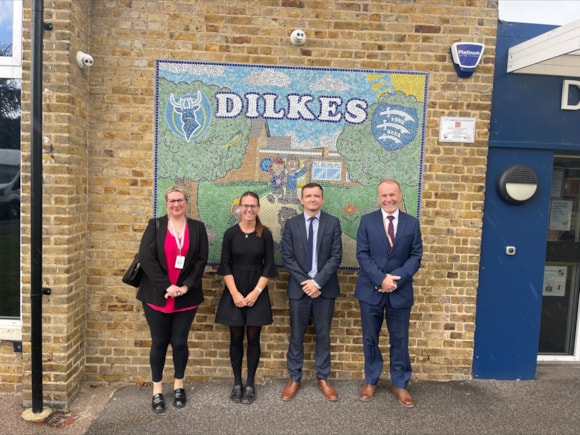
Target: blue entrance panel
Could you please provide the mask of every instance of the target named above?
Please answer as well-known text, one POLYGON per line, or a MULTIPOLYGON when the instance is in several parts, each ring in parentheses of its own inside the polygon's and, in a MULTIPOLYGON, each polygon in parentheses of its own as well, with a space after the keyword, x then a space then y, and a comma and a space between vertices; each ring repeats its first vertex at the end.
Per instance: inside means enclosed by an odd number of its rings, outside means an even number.
MULTIPOLYGON (((561 104, 563 77, 507 73, 508 52, 509 48, 551 30, 554 26, 499 22, 498 26, 489 146, 480 266, 474 345, 473 377, 484 379, 535 379, 542 305, 542 292, 546 250, 553 158, 555 152, 580 153, 580 137, 579 130, 580 110, 561 110, 561 104), (538 178, 538 190, 529 202, 522 204, 511 204, 500 197, 497 185, 498 179, 504 170, 514 165, 524 165, 532 168, 538 178), (515 255, 506 255, 506 247, 515 247, 515 255)), ((574 103, 579 96, 574 94, 571 98, 574 103)))
POLYGON ((477 303, 473 374, 474 378, 487 379, 535 379, 541 314, 542 295, 552 167, 552 151, 538 150, 491 148, 488 158, 488 162, 480 268, 480 274, 477 303), (538 191, 528 203, 516 205, 511 204, 500 197, 497 182, 502 172, 509 167, 517 164, 527 165, 538 175, 538 191), (515 247, 515 255, 508 255, 509 247, 515 247))

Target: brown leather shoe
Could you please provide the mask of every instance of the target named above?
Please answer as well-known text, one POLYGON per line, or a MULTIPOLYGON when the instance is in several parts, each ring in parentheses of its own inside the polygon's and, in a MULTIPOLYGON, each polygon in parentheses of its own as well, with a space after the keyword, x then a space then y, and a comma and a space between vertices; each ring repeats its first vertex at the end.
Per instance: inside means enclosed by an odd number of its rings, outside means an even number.
POLYGON ((375 392, 377 386, 375 385, 365 384, 361 390, 360 392, 359 399, 364 402, 367 402, 373 400, 375 392))
POLYGON ((414 407, 414 401, 408 390, 392 386, 391 389, 392 391, 396 396, 399 402, 404 406, 410 408, 414 407))
POLYGON ((322 391, 322 392, 326 399, 330 401, 336 401, 338 400, 338 396, 335 390, 327 381, 323 379, 319 379, 318 382, 318 386, 322 391))
POLYGON ((298 382, 290 380, 286 386, 283 392, 281 397, 282 401, 289 401, 293 400, 297 392, 300 387, 300 382, 298 382))

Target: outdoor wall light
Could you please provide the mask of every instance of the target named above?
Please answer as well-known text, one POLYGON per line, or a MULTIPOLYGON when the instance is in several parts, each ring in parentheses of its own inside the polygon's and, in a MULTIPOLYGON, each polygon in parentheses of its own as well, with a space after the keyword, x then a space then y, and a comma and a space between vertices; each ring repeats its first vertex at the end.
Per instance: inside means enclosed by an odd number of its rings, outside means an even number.
POLYGON ((538 188, 538 178, 536 174, 530 167, 523 165, 514 165, 504 170, 500 175, 498 179, 498 189, 501 197, 507 202, 513 204, 523 204, 531 200, 536 193, 538 188))

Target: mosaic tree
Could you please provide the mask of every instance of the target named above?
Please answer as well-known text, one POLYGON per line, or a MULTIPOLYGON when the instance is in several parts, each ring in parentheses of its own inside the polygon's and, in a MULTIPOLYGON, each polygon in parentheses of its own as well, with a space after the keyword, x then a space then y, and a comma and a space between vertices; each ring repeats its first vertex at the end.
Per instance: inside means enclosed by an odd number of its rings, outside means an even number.
POLYGON ((229 90, 207 85, 200 82, 186 83, 173 83, 160 78, 157 114, 158 118, 157 147, 157 178, 169 182, 184 185, 191 194, 190 213, 191 217, 200 217, 196 208, 198 184, 205 181, 212 181, 225 176, 230 170, 240 168, 246 151, 252 121, 242 116, 233 118, 221 119, 209 115, 216 112, 214 93, 229 90))

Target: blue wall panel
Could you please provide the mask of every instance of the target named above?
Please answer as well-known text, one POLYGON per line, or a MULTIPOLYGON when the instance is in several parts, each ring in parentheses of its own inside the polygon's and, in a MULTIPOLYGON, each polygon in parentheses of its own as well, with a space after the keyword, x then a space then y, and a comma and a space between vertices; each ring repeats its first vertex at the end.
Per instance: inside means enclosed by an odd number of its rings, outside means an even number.
POLYGON ((580 152, 580 111, 564 111, 560 109, 563 77, 507 73, 508 48, 550 31, 555 26, 499 22, 498 26, 487 173, 476 319, 473 368, 473 377, 485 379, 535 379, 542 303, 542 293, 550 197, 550 190, 554 152, 580 152), (531 201, 522 205, 512 205, 500 198, 497 188, 497 180, 503 170, 514 164, 523 164, 531 167, 539 176, 539 191, 531 201), (507 256, 504 251, 507 245, 516 247, 516 256, 507 256))
POLYGON ((473 373, 474 378, 495 379, 535 379, 541 313, 543 273, 546 245, 552 165, 552 151, 532 150, 490 149, 487 175, 477 308, 473 373), (497 187, 497 179, 504 170, 515 164, 523 164, 532 168, 539 177, 539 189, 530 202, 520 205, 509 204, 500 197, 497 187), (516 246, 516 256, 506 256, 506 246, 516 246))
POLYGON ((507 73, 508 48, 552 30, 554 26, 524 24, 518 23, 499 23, 496 53, 495 72, 492 101, 492 112, 490 134, 490 146, 509 143, 509 147, 517 147, 530 148, 535 147, 544 148, 577 149, 580 144, 580 111, 564 111, 560 109, 563 77, 507 73))

